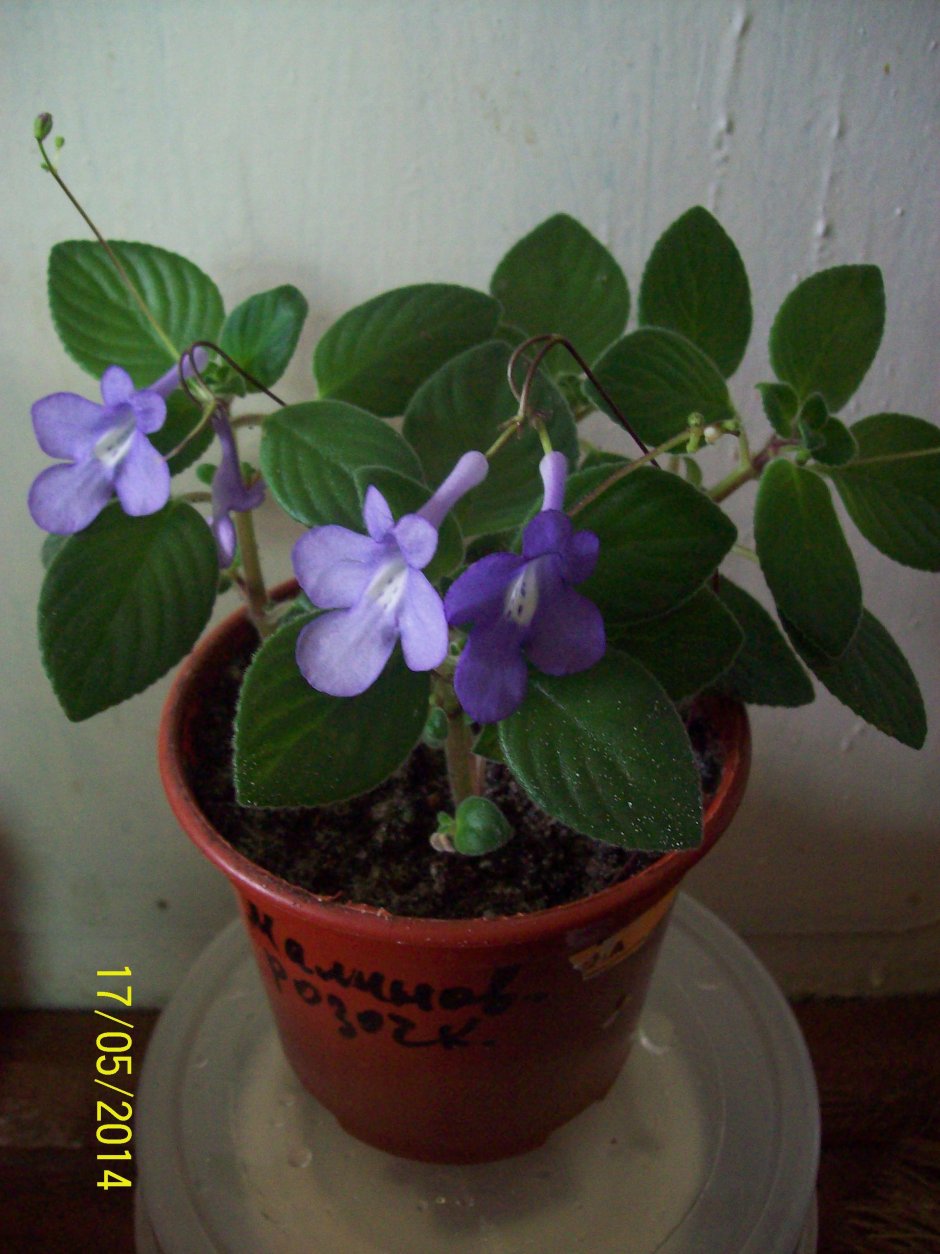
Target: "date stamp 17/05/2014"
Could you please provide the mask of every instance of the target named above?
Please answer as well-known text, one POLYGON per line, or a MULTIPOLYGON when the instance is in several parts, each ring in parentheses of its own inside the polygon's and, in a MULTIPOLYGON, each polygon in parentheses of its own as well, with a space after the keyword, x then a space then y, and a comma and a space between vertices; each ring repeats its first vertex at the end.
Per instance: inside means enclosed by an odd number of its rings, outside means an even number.
POLYGON ((107 1009, 96 1008, 95 1014, 108 1022, 96 1037, 97 1052, 95 1084, 110 1092, 96 1102, 96 1138, 101 1151, 95 1156, 102 1165, 102 1176, 97 1182, 97 1188, 132 1187, 132 1180, 120 1172, 129 1170, 132 1156, 133 1081, 132 1042, 133 1024, 120 1016, 119 1006, 130 1009, 132 1005, 131 967, 118 970, 98 970, 96 974, 99 980, 107 981, 110 987, 97 990, 96 999, 107 999, 107 1009), (121 1170, 110 1167, 108 1163, 122 1163, 121 1170))

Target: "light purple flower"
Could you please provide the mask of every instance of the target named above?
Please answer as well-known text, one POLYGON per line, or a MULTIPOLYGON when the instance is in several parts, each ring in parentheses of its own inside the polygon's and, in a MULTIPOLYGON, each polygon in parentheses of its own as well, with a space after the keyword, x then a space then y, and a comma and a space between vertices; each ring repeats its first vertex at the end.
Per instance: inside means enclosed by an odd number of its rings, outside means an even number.
POLYGON ((235 527, 231 516, 231 512, 244 512, 259 507, 264 498, 264 485, 260 479, 248 487, 244 483, 235 440, 231 425, 226 415, 220 412, 213 416, 212 425, 219 440, 222 452, 221 462, 212 479, 212 511, 211 528, 217 544, 220 566, 224 568, 230 566, 234 558, 237 544, 235 527))
POLYGON ((56 393, 36 401, 31 410, 36 437, 44 453, 66 460, 41 472, 30 489, 28 504, 34 521, 47 532, 69 535, 87 528, 115 493, 126 513, 133 516, 149 515, 161 509, 169 497, 170 475, 166 462, 147 437, 161 428, 166 418, 165 397, 178 385, 179 375, 176 366, 146 389, 136 390, 129 374, 119 366, 107 367, 100 382, 103 405, 72 393, 56 393))
POLYGON ((591 575, 597 560, 599 540, 591 531, 574 531, 570 519, 562 511, 567 466, 564 455, 554 451, 543 458, 539 466, 545 488, 543 509, 524 529, 522 555, 498 553, 484 557, 466 570, 449 589, 444 602, 448 623, 457 626, 472 625, 454 676, 456 693, 469 717, 479 723, 496 722, 511 715, 522 703, 527 689, 527 659, 548 675, 566 675, 590 668, 605 654, 606 642, 602 616, 595 605, 571 587, 591 575))
POLYGON ((448 628, 440 596, 422 572, 436 551, 439 525, 460 497, 484 480, 489 466, 482 452, 464 453, 445 481, 417 513, 404 515, 396 522, 384 497, 373 485, 366 490, 363 513, 368 536, 337 525, 318 526, 305 534, 293 547, 293 563, 299 584, 315 606, 331 611, 318 617, 299 633, 296 650, 297 663, 307 682, 328 695, 346 697, 361 694, 377 680, 400 638, 406 665, 415 672, 433 669, 443 661, 448 649, 448 628))

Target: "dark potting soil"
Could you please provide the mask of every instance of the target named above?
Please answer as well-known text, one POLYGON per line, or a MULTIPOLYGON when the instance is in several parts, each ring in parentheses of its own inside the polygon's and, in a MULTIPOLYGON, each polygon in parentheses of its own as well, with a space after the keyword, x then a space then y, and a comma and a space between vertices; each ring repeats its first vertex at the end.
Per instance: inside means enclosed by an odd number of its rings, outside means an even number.
MULTIPOLYGON (((200 765, 190 782, 207 818, 233 847, 258 865, 289 882, 326 897, 368 904, 401 916, 432 918, 492 917, 531 912, 580 899, 640 872, 663 855, 626 851, 585 836, 549 817, 526 796, 504 766, 487 764, 487 794, 501 807, 515 833, 509 843, 492 854, 473 858, 434 851, 430 844, 438 810, 452 810, 443 753, 420 744, 396 774, 365 795, 342 803, 310 809, 247 808, 236 803, 232 777, 231 732, 241 677, 249 656, 233 666, 193 729, 193 760, 200 765)), ((721 774, 720 750, 706 723, 693 712, 686 720, 707 798, 715 791, 721 774)))

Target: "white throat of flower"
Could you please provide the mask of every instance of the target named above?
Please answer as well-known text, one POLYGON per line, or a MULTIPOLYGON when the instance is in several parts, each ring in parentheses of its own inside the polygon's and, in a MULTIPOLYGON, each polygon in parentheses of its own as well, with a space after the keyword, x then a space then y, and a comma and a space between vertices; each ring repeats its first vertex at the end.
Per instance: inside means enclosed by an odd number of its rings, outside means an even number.
POLYGON ((379 567, 366 589, 365 596, 376 602, 379 609, 384 615, 394 615, 406 591, 408 572, 408 566, 402 558, 398 556, 390 559, 379 567))
POLYGON ((525 565, 515 577, 506 590, 504 604, 504 613, 517 627, 524 628, 530 624, 537 610, 539 599, 538 576, 538 565, 540 559, 536 558, 525 565))
POLYGON ((94 456, 109 469, 113 469, 124 457, 130 449, 133 436, 136 430, 136 420, 133 415, 125 421, 107 431, 96 443, 94 449, 94 456))

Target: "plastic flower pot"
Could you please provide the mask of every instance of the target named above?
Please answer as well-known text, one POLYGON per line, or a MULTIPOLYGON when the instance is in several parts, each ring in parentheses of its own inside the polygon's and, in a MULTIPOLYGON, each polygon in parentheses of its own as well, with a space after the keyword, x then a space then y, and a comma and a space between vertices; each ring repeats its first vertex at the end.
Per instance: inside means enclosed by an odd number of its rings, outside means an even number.
POLYGON ((396 1155, 443 1164, 491 1161, 530 1150, 608 1091, 626 1060, 676 890, 687 871, 711 848, 737 810, 745 786, 751 747, 745 708, 716 698, 706 713, 725 746, 722 783, 707 808, 701 846, 669 854, 635 877, 576 902, 531 914, 491 919, 442 920, 396 917, 370 906, 343 904, 310 894, 257 867, 230 846, 203 816, 190 785, 200 765, 193 758, 191 731, 233 653, 252 631, 243 613, 237 613, 206 638, 183 665, 164 709, 158 750, 163 783, 177 820, 202 852, 225 873, 234 887, 286 1054, 302 1083, 352 1136, 396 1155))

